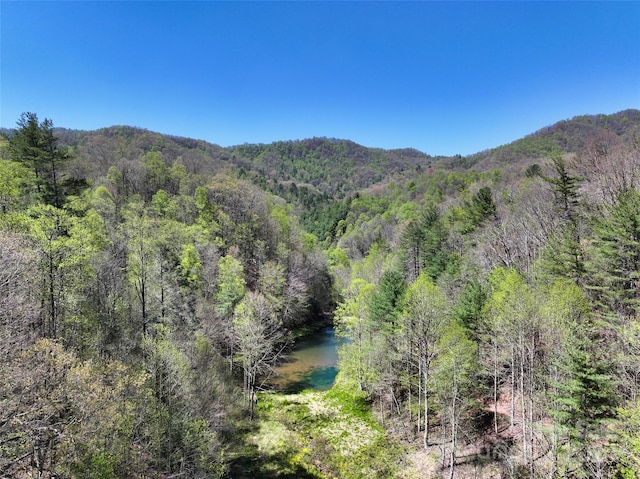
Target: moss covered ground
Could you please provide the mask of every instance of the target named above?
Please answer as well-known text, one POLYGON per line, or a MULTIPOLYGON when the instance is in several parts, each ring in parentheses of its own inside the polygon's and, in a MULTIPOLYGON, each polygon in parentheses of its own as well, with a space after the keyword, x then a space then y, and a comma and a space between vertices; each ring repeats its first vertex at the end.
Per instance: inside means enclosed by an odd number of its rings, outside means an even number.
POLYGON ((400 443, 388 437, 372 415, 370 407, 364 395, 343 386, 337 385, 327 392, 307 391, 296 394, 263 393, 259 396, 258 416, 253 428, 245 433, 243 454, 232 467, 232 477, 237 478, 247 477, 258 478, 339 478, 343 479, 408 477, 406 461, 407 451, 400 443))

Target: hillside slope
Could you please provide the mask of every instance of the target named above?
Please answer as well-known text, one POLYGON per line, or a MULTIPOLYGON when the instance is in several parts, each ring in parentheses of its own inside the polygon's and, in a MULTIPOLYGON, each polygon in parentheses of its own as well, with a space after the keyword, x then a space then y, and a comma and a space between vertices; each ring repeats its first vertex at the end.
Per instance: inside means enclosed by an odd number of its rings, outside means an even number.
POLYGON ((498 165, 517 162, 521 160, 547 157, 557 154, 578 152, 586 147, 589 142, 598 137, 608 137, 620 142, 629 143, 640 135, 640 109, 628 109, 617 113, 608 115, 604 114, 577 116, 571 119, 559 121, 511 143, 463 157, 459 157, 452 162, 447 160, 444 165, 451 167, 473 167, 479 170, 489 170, 498 165))

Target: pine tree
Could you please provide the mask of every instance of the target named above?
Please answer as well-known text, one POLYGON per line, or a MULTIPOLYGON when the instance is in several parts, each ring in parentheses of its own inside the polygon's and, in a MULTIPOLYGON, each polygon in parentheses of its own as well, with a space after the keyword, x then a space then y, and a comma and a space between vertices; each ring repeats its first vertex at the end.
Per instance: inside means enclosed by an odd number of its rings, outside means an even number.
POLYGON ((594 227, 593 252, 591 260, 588 265, 591 279, 590 286, 598 299, 602 308, 610 314, 619 314, 625 317, 635 317, 640 311, 640 193, 634 190, 620 194, 618 203, 609 208, 608 216, 597 221, 594 227))
POLYGON ((471 333, 472 337, 476 338, 481 327, 480 322, 482 315, 482 309, 487 299, 488 295, 484 286, 479 281, 475 280, 468 283, 461 292, 453 309, 453 313, 457 320, 471 333))
POLYGON ((468 216, 472 226, 469 229, 473 229, 482 223, 486 218, 495 217, 497 208, 494 200, 492 191, 488 186, 484 186, 474 195, 470 202, 465 202, 465 210, 468 216))
POLYGON ((568 443, 569 452, 567 474, 573 477, 602 477, 602 440, 606 433, 605 424, 614 417, 615 397, 611 369, 605 360, 595 354, 595 345, 587 343, 572 349, 569 353, 569 361, 566 365, 567 380, 557 385, 558 397, 556 401, 560 408, 554 413, 560 425, 564 428, 568 443))
POLYGON ((563 157, 554 157, 551 162, 556 175, 552 177, 542 176, 543 179, 551 185, 555 198, 557 209, 564 221, 564 226, 551 241, 545 253, 545 261, 547 270, 553 274, 573 279, 576 283, 580 284, 585 273, 584 254, 581 244, 580 225, 578 208, 580 196, 578 191, 581 180, 579 177, 570 175, 563 157))
POLYGON ((36 189, 45 203, 61 208, 64 198, 61 177, 61 166, 68 156, 58 146, 58 141, 53 132, 53 123, 49 118, 39 123, 37 114, 28 112, 22 114, 17 123, 18 127, 10 139, 10 151, 12 158, 26 165, 34 172, 36 179, 36 189))
POLYGON ((371 299, 370 309, 371 319, 379 324, 381 328, 390 332, 394 329, 399 315, 401 311, 402 299, 407 286, 404 277, 401 272, 394 270, 389 270, 384 272, 380 280, 379 286, 371 299))
POLYGON ((434 281, 447 268, 448 256, 444 248, 447 237, 447 232, 443 225, 438 210, 434 207, 429 207, 424 210, 418 219, 412 221, 406 228, 402 239, 409 279, 414 281, 425 269, 434 281))

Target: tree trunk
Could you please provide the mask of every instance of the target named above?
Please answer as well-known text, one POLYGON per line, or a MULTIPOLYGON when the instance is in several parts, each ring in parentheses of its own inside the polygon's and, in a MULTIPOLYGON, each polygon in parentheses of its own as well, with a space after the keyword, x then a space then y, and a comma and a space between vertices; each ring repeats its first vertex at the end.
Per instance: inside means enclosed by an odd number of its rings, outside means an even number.
POLYGON ((423 393, 424 395, 423 399, 424 403, 424 427, 423 444, 425 449, 428 448, 429 436, 429 415, 428 392, 428 378, 429 374, 427 361, 425 360, 423 365, 424 383, 423 393))
POLYGON ((496 436, 498 433, 498 381, 497 348, 497 342, 494 341, 494 363, 493 386, 494 413, 494 429, 496 436))
POLYGON ((45 335, 51 338, 55 338, 57 333, 57 317, 55 291, 55 267, 53 261, 53 253, 50 253, 49 258, 49 307, 50 305, 49 324, 46 330, 45 335))
POLYGON ((457 386, 455 376, 455 370, 454 372, 454 386, 452 398, 450 419, 451 423, 451 448, 449 456, 449 479, 453 479, 455 470, 456 455, 457 441, 457 417, 456 419, 457 411, 457 386))
POLYGON ((510 413, 510 425, 512 429, 515 424, 515 352, 512 348, 511 357, 511 375, 510 379, 511 385, 510 413))
POLYGON ((521 428, 521 436, 522 448, 523 460, 524 464, 528 464, 528 459, 527 448, 528 444, 526 438, 526 422, 527 424, 525 407, 524 374, 524 362, 522 356, 521 358, 519 368, 519 377, 518 384, 519 382, 520 400, 521 428))

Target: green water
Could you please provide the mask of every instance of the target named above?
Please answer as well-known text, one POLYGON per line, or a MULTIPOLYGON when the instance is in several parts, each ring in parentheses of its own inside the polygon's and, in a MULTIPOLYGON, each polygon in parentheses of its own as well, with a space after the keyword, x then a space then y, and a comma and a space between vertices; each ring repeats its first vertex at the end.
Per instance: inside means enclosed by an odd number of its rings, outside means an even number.
POLYGON ((305 389, 322 390, 327 390, 333 385, 337 374, 337 365, 338 359, 337 350, 338 340, 336 340, 333 328, 325 328, 312 336, 298 340, 291 352, 287 354, 285 360, 275 370, 273 376, 269 379, 269 384, 276 389, 287 392, 299 392, 305 389))

